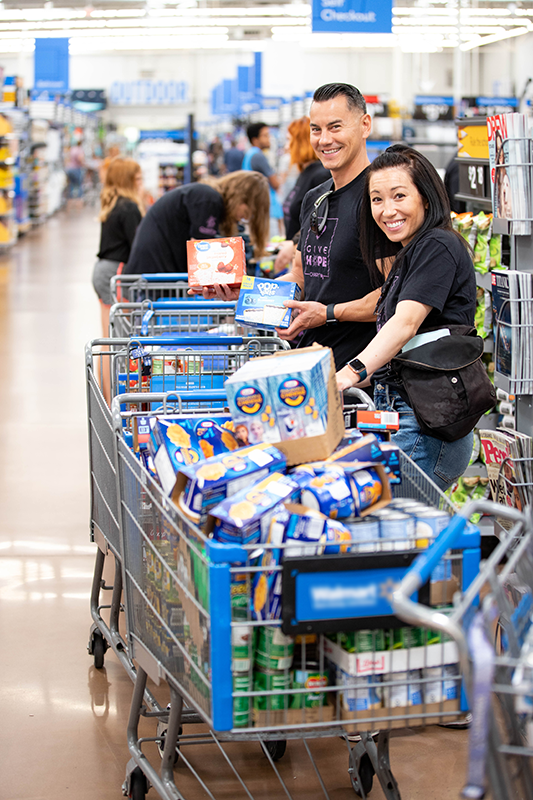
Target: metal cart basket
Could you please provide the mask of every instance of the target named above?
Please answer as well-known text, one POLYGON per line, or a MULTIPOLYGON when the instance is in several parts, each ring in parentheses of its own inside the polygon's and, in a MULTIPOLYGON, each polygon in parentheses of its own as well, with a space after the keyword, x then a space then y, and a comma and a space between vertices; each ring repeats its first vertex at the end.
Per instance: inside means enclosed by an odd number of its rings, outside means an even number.
MULTIPOLYGON (((434 669, 458 664, 456 644, 434 631, 425 636, 419 629, 406 629, 393 613, 389 597, 427 541, 405 542, 405 536, 385 542, 353 538, 349 544, 356 552, 328 552, 292 555, 284 544, 227 545, 209 539, 166 495, 123 441, 123 417, 118 396, 112 406, 116 443, 117 471, 128 641, 138 669, 128 729, 131 759, 123 792, 141 799, 151 784, 164 800, 184 798, 183 772, 177 789, 173 773, 175 761, 187 768, 188 778, 199 782, 209 798, 216 798, 216 786, 209 786, 187 754, 187 744, 214 743, 234 778, 239 796, 254 797, 232 761, 225 744, 253 740, 260 745, 286 798, 293 797, 278 763, 289 740, 300 740, 310 761, 320 794, 330 797, 313 750, 313 740, 329 737, 344 739, 351 784, 358 795, 366 798, 375 771, 386 797, 395 800, 401 796, 389 765, 388 744, 392 729, 419 726, 456 719, 461 712, 458 669, 446 679, 455 689, 447 696, 435 689, 434 669), (145 713, 143 698, 147 677, 170 686, 171 704, 160 773, 150 760, 148 743, 161 741, 157 737, 139 738, 138 722, 145 713), (280 619, 254 619, 247 598, 260 578, 268 582, 283 580, 283 607, 280 619), (208 726, 206 733, 181 734, 183 701, 196 710, 208 726), (341 639, 348 633, 358 638, 359 650, 350 653, 341 639), (362 740, 352 748, 348 738, 359 731, 362 740), (272 553, 272 558, 261 559, 258 549, 272 553), (380 730, 377 745, 370 732, 380 730)), ((471 527, 443 557, 417 597, 423 602, 439 605, 449 600, 450 586, 465 592, 479 570, 479 532, 471 527)), ((449 513, 453 511, 448 500, 414 463, 401 453, 402 482, 394 487, 395 501, 412 499, 449 513)))

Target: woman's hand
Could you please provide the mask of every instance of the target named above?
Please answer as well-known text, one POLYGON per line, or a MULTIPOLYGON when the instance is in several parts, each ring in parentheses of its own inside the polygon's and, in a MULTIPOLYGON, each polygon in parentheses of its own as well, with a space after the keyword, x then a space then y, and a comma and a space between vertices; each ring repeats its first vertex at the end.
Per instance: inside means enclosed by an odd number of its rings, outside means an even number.
POLYGON ((274 263, 274 273, 277 274, 290 265, 295 255, 296 247, 292 240, 287 240, 282 242, 274 263))
POLYGON ((353 371, 350 367, 346 366, 336 373, 336 378, 339 391, 343 391, 347 389, 351 388, 355 386, 359 383, 359 378, 358 374, 353 371))
POLYGON ((212 286, 196 287, 189 288, 188 295, 196 295, 200 294, 207 300, 234 301, 238 300, 240 289, 239 287, 235 288, 231 287, 226 284, 216 284, 212 286))

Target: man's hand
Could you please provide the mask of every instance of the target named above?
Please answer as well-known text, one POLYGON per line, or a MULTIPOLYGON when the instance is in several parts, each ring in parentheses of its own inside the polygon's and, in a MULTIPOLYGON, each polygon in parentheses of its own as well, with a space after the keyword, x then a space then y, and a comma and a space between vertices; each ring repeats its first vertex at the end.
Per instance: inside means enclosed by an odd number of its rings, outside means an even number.
POLYGON ((198 295, 200 294, 207 300, 235 301, 239 299, 240 287, 235 288, 231 287, 226 284, 215 284, 214 286, 194 287, 189 288, 188 295, 198 295))
POLYGON ((276 332, 279 337, 286 340, 291 340, 302 331, 311 328, 315 328, 324 325, 326 321, 327 306, 314 301, 303 301, 285 300, 284 305, 289 308, 294 309, 293 315, 293 319, 289 328, 285 329, 276 328, 276 332))
POLYGON ((339 391, 343 391, 347 389, 351 388, 355 386, 359 383, 359 377, 350 367, 346 366, 336 373, 337 384, 339 391))

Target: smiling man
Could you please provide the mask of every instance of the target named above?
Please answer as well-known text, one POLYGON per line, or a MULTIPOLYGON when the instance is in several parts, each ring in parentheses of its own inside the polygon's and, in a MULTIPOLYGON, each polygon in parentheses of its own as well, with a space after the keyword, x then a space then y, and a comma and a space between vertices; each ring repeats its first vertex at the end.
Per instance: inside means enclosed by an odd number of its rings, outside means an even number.
POLYGON ((341 369, 361 347, 365 347, 375 335, 373 312, 380 290, 372 291, 369 275, 362 258, 359 242, 359 214, 367 167, 370 163, 366 151, 366 141, 372 129, 364 98, 357 88, 348 84, 335 83, 322 86, 315 91, 310 111, 310 133, 312 146, 323 166, 331 172, 332 178, 309 192, 304 199, 300 218, 301 228, 300 241, 292 269, 282 279, 297 282, 303 290, 304 302, 287 301, 286 305, 295 308, 299 312, 289 329, 277 332, 282 338, 293 339, 300 331, 304 331, 300 346, 307 346, 316 341, 333 349, 337 370, 341 369))

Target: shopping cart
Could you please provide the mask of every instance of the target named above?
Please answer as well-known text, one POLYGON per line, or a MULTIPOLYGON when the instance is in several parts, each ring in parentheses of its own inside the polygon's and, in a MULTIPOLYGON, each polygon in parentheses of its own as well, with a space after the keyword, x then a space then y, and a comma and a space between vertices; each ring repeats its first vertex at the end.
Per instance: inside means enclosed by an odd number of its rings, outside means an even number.
POLYGON ((464 798, 483 798, 486 790, 485 769, 488 774, 491 796, 496 800, 533 800, 533 775, 531 761, 533 754, 532 728, 533 694, 531 647, 532 641, 531 614, 533 606, 533 523, 530 506, 525 513, 487 501, 468 503, 455 518, 442 538, 417 560, 393 596, 393 605, 397 615, 410 623, 444 631, 456 643, 466 690, 473 716, 470 733, 469 774, 463 793, 464 798), (499 543, 467 590, 456 597, 452 613, 446 616, 433 612, 410 599, 446 551, 455 546, 473 513, 489 514, 511 523, 510 530, 501 530, 499 543))
MULTIPOLYGON (((143 386, 142 402, 135 406, 145 413, 187 412, 204 414, 221 410, 225 402, 224 379, 250 358, 286 348, 286 343, 272 337, 245 340, 241 337, 177 337, 142 340, 146 347, 158 348, 157 358, 171 364, 170 373, 153 376, 145 381, 142 374, 142 358, 137 359, 140 372, 132 369, 132 353, 140 344, 129 339, 98 339, 87 344, 85 354, 87 387, 91 504, 91 536, 98 546, 91 595, 91 611, 93 620, 88 647, 97 668, 102 668, 106 650, 110 646, 131 676, 135 674, 127 646, 119 630, 122 588, 121 554, 113 430, 111 413, 102 393, 103 373, 108 372, 112 395, 121 394, 121 406, 126 416, 131 413, 131 405, 126 395, 130 388, 143 386), (103 582, 105 558, 110 553, 114 556, 115 570, 113 585, 103 582), (112 592, 110 605, 100 603, 100 591, 112 592), (102 615, 104 609, 109 615, 109 624, 102 615), (236 347, 234 353, 226 347, 236 347), (155 393, 146 393, 155 388, 155 393)), ((124 424, 123 435, 130 446, 132 438, 130 425, 124 424)))
MULTIPOLYGON (((252 799, 255 788, 244 781, 231 757, 231 743, 258 742, 285 796, 292 799, 293 773, 277 765, 290 739, 308 756, 319 792, 329 797, 316 754, 317 740, 330 737, 347 749, 346 766, 355 792, 366 798, 375 770, 387 798, 398 800, 400 795, 389 765, 388 748, 391 730, 457 719, 461 712, 457 677, 450 678, 455 687, 455 699, 424 700, 423 689, 430 681, 422 671, 457 662, 457 647, 434 632, 422 642, 420 631, 407 631, 393 614, 389 595, 419 553, 403 538, 386 542, 352 539, 358 553, 279 556, 288 545, 228 545, 215 542, 194 525, 145 470, 123 441, 123 414, 118 396, 111 404, 115 431, 128 644, 139 666, 128 725, 128 742, 131 756, 123 793, 142 799, 151 784, 164 800, 181 800, 200 785, 208 797, 214 798, 221 779, 217 767, 225 767, 235 784, 231 789, 224 781, 224 792, 252 799), (147 677, 169 685, 171 704, 160 772, 150 760, 149 743, 161 743, 160 737, 139 737, 139 720, 144 715, 143 696, 147 677), (239 600, 262 578, 270 585, 279 578, 283 581, 282 619, 252 620, 250 604, 239 600), (217 765, 215 786, 210 783, 188 746, 208 743, 215 745, 217 765), (196 709, 208 727, 205 733, 180 735, 183 702, 196 709), (351 631, 361 642, 360 653, 348 653, 340 639, 351 631), (258 563, 258 548, 278 554, 272 561, 258 563), (150 524, 144 524, 141 504, 148 498, 151 511, 150 524), (362 739, 353 749, 348 738, 359 730, 362 739), (177 758, 180 771, 179 791, 175 784, 173 770, 177 758), (290 665, 296 651, 299 666, 291 673, 290 665), (264 666, 254 671, 254 652, 264 666), (370 732, 380 729, 377 746, 370 732), (327 679, 330 669, 335 673, 333 683, 327 679)), ((470 528, 438 567, 450 578, 426 584, 419 597, 433 603, 449 598, 450 585, 466 591, 477 573, 479 558, 479 532, 470 528)), ((395 486, 395 497, 422 500, 435 509, 452 511, 449 501, 414 463, 401 453, 402 484, 395 486)), ((257 764, 264 794, 264 761, 257 764)))
POLYGON ((186 299, 179 301, 157 301, 145 300, 140 303, 117 303, 111 307, 109 335, 113 338, 119 338, 137 336, 158 336, 176 334, 205 332, 211 330, 218 334, 236 334, 234 319, 236 303, 186 299))
POLYGON ((188 273, 149 273, 140 275, 128 274, 115 275, 111 280, 110 287, 113 303, 120 302, 141 302, 147 299, 155 300, 187 298, 188 287, 188 273))

